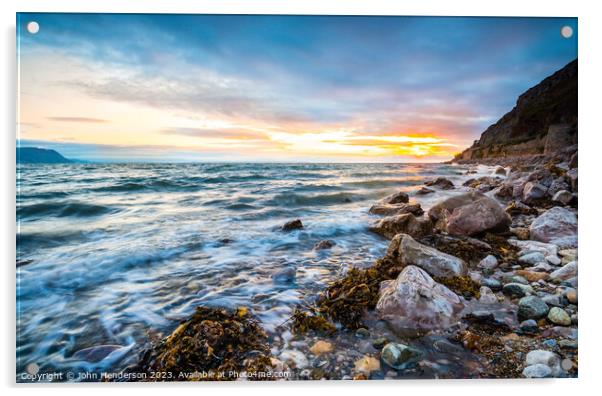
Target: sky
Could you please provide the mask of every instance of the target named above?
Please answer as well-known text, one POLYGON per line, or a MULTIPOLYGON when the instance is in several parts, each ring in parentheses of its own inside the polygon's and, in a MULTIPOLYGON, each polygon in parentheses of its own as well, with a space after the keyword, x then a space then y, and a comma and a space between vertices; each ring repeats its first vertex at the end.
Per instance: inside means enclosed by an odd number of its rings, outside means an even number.
POLYGON ((107 14, 41 14, 21 13, 17 15, 18 89, 18 145, 56 149, 68 158, 95 161, 137 162, 141 161, 432 162, 447 160, 468 146, 487 128, 513 107, 520 94, 577 57, 577 18, 506 18, 198 15, 107 14), (25 28, 30 21, 39 23, 39 32, 32 34, 25 28), (574 35, 566 39, 560 32, 563 26, 572 26, 574 35))

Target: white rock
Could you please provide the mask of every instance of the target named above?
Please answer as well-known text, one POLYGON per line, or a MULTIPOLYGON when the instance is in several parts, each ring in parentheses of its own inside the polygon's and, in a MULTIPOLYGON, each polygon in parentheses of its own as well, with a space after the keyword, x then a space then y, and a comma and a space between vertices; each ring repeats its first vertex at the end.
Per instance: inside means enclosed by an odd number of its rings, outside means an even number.
POLYGON ((294 365, 294 367, 298 369, 302 369, 310 365, 309 364, 308 360, 304 354, 300 351, 292 349, 282 351, 279 357, 281 361, 282 361, 289 365, 294 365))
POLYGON ((558 253, 558 247, 554 244, 530 240, 519 240, 509 239, 508 242, 513 245, 521 249, 518 255, 522 255, 526 254, 530 252, 540 252, 545 256, 552 255, 556 256, 558 253))
POLYGON ((498 302, 497 298, 493 292, 489 287, 485 286, 481 286, 480 291, 480 295, 479 302, 485 304, 493 304, 498 302))
POLYGON ((497 267, 498 263, 498 261, 496 257, 492 255, 488 255, 479 262, 478 267, 485 269, 493 269, 497 267))
POLYGON ((560 357, 554 353, 546 350, 533 350, 527 354, 526 359, 526 366, 530 366, 538 364, 543 364, 550 368, 553 376, 557 376, 561 374, 562 370, 560 366, 560 357))
POLYGON ((561 259, 555 255, 549 255, 545 257, 546 261, 551 264, 557 266, 561 264, 561 259))
POLYGON ((550 278, 554 280, 567 280, 577 276, 578 266, 577 261, 573 261, 560 268, 550 274, 550 278))
POLYGON ((522 373, 524 377, 529 378, 547 378, 552 377, 552 369, 544 364, 540 363, 528 366, 524 369, 522 373))

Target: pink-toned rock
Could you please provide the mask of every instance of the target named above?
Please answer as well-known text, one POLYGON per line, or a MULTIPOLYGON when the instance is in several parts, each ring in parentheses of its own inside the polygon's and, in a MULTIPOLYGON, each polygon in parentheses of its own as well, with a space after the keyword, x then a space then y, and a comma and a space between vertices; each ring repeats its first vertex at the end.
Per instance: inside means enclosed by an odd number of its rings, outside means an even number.
POLYGON ((468 236, 477 234, 484 231, 498 231, 506 230, 511 223, 511 219, 497 201, 479 192, 474 191, 467 193, 452 197, 438 203, 431 208, 428 213, 429 217, 435 222, 437 228, 447 232, 452 235, 461 236, 468 236))
POLYGON ((458 320, 458 314, 463 307, 460 298, 446 287, 434 281, 427 272, 415 266, 406 266, 395 280, 382 282, 378 301, 376 309, 380 318, 392 322, 396 328, 400 328, 420 330, 428 330, 447 327, 454 323, 458 320))

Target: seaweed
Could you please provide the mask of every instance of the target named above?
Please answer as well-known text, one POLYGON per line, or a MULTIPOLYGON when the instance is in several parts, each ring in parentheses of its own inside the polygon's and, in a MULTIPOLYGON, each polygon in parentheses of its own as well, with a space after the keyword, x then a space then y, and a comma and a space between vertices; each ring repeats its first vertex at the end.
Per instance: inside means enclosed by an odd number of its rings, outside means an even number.
POLYGON ((246 308, 240 308, 233 312, 229 310, 217 308, 197 307, 195 313, 188 319, 184 321, 167 337, 144 352, 134 371, 150 374, 146 380, 153 381, 214 380, 234 380, 242 376, 252 380, 264 380, 271 379, 272 366, 269 347, 267 343, 267 336, 257 320, 252 317, 246 308), (154 374, 163 373, 159 376, 154 374))
POLYGON ((488 233, 483 237, 483 241, 487 242, 491 246, 492 250, 492 254, 502 261, 506 262, 512 265, 516 264, 517 260, 517 255, 520 249, 515 246, 510 244, 504 236, 488 233))
POLYGON ((456 276, 454 277, 435 277, 433 278, 435 281, 444 285, 457 294, 461 295, 467 298, 471 298, 473 297, 479 299, 480 297, 480 284, 475 281, 469 276, 456 276))
POLYGON ((336 331, 336 327, 318 312, 314 309, 310 309, 311 312, 303 311, 297 307, 294 312, 291 318, 292 322, 292 330, 299 334, 305 334, 312 331, 318 334, 332 335, 336 331))
POLYGON ((318 332, 331 332, 334 326, 327 319, 339 323, 346 329, 355 330, 361 327, 365 327, 362 319, 366 311, 374 309, 378 301, 381 281, 390 280, 396 278, 404 267, 399 262, 389 257, 385 257, 377 260, 372 267, 365 269, 350 269, 346 276, 330 284, 324 293, 320 295, 313 307, 305 307, 305 311, 297 308, 292 317, 291 329, 296 332, 302 333, 312 330, 318 332))
POLYGON ((452 255, 461 259, 470 264, 476 264, 491 252, 487 246, 472 242, 466 239, 442 235, 434 234, 419 240, 424 244, 431 246, 442 252, 452 255))

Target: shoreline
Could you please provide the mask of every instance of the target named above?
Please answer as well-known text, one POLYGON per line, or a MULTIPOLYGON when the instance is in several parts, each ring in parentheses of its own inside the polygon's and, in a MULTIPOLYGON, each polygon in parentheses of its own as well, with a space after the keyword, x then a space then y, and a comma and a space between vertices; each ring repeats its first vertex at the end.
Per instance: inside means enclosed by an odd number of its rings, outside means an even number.
MULTIPOLYGON (((266 346, 262 370, 288 372, 286 379, 479 378, 556 377, 577 376, 577 251, 576 247, 577 169, 570 156, 562 155, 554 157, 537 157, 537 161, 524 161, 513 169, 493 169, 492 175, 469 180, 463 184, 471 192, 458 194, 470 197, 453 209, 454 198, 443 199, 443 207, 448 206, 445 216, 437 218, 442 201, 425 213, 418 211, 419 203, 409 201, 406 193, 396 193, 377 202, 371 209, 371 213, 385 213, 371 229, 391 240, 387 254, 368 269, 354 269, 328 286, 313 305, 298 307, 290 322, 283 325, 283 337, 264 338, 261 343, 266 346), (532 222, 547 221, 548 230, 566 219, 545 218, 551 209, 567 216, 573 213, 575 230, 563 223, 553 236, 558 244, 529 239, 534 236, 542 240, 532 222), (479 209, 483 203, 499 205, 497 224, 484 225, 474 219, 474 210, 453 212, 458 208, 479 209), (425 277, 429 290, 441 290, 423 301, 429 309, 408 305, 411 300, 407 287, 421 289, 416 276, 425 277), (459 357, 446 376, 433 356, 438 354, 449 359, 459 357), (447 298, 452 308, 444 313, 437 311, 447 298), (337 307, 342 298, 353 302, 337 307), (390 317, 406 320, 405 324, 396 323, 390 317), (460 373, 462 364, 473 367, 460 373), (398 361, 400 355, 411 357, 406 361, 398 361), (459 263, 457 269, 450 263, 454 258, 459 263)), ((432 195, 459 188, 443 178, 424 183, 432 195)), ((147 356, 142 366, 149 368, 158 362, 147 356)), ((166 339, 175 340, 178 330, 166 339)), ((154 346, 154 354, 160 352, 161 347, 154 346)))

